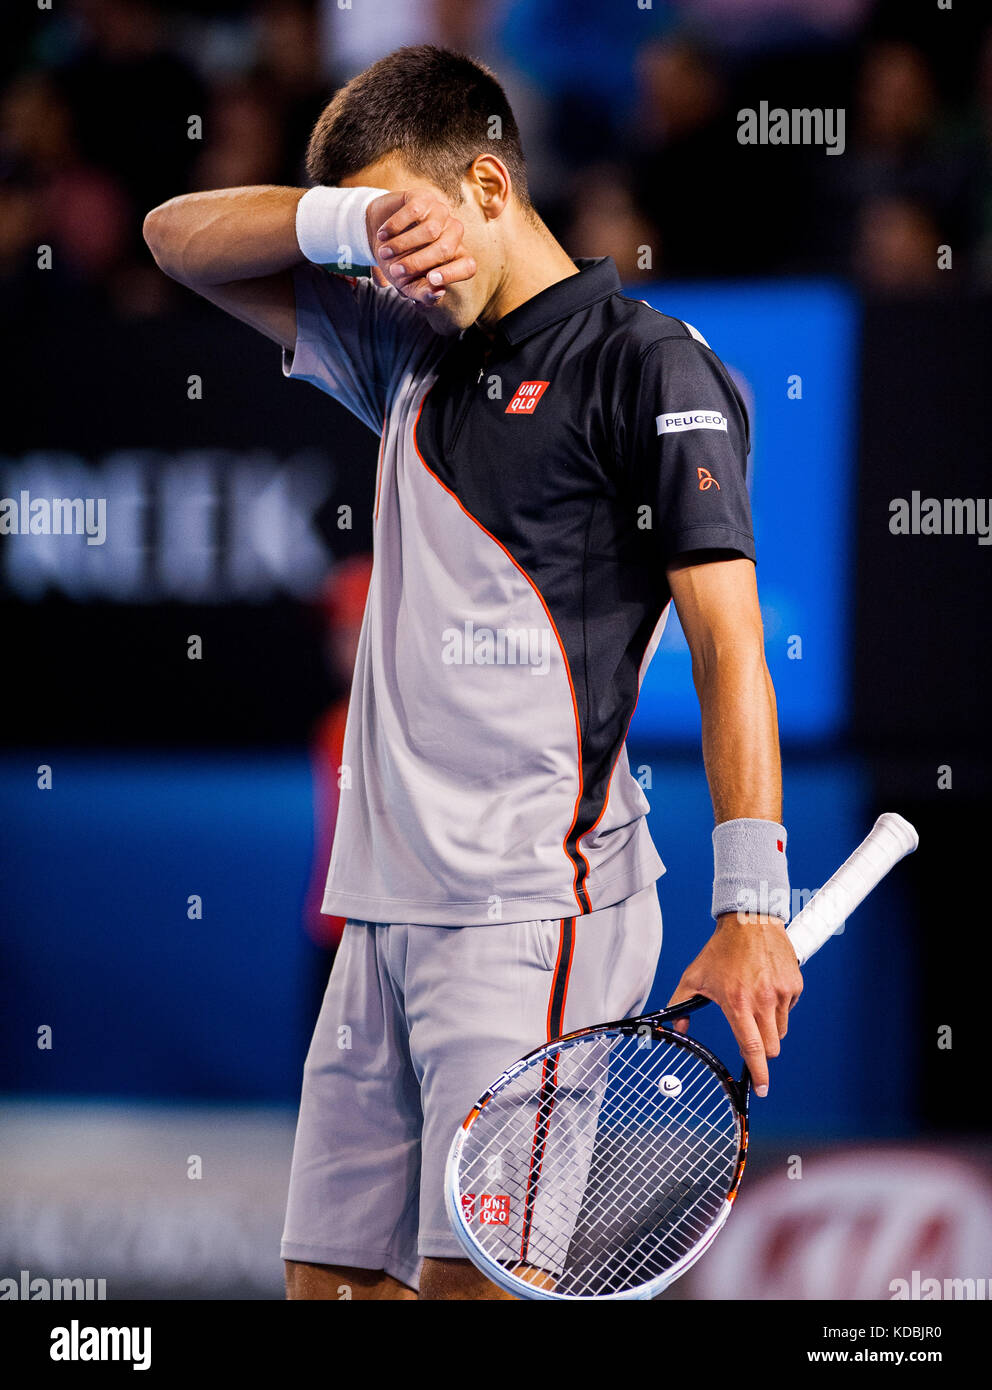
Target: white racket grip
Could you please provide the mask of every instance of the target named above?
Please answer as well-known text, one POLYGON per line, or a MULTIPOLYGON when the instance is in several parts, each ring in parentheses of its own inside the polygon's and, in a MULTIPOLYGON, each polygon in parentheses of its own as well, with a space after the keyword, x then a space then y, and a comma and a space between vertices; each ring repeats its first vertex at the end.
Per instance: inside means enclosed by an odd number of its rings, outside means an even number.
POLYGON ((914 827, 900 815, 889 812, 880 816, 867 837, 798 914, 787 929, 800 965, 804 965, 844 923, 848 917, 900 860, 918 847, 919 837, 914 827))

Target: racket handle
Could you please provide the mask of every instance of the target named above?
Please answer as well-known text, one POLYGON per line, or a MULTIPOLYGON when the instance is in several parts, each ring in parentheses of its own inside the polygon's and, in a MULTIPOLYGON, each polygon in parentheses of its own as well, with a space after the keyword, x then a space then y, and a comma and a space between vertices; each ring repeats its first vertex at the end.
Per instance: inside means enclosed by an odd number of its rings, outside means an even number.
POLYGON ((869 834, 845 862, 797 915, 787 930, 801 966, 845 923, 847 918, 899 861, 918 847, 918 834, 912 825, 896 813, 884 813, 878 819, 869 834))

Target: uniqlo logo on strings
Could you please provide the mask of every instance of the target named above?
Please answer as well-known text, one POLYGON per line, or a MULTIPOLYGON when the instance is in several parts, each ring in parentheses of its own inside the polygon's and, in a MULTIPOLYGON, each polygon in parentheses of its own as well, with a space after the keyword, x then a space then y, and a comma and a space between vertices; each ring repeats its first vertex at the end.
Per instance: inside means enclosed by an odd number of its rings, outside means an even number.
POLYGON ((479 1218, 480 1224, 509 1225, 510 1205, 510 1197, 506 1195, 482 1194, 479 1199, 479 1218))
POLYGON ((524 414, 532 414, 538 402, 550 383, 546 381, 529 381, 521 383, 514 395, 507 405, 505 413, 524 414))
POLYGON ((472 1221, 474 1214, 476 1194, 474 1193, 463 1193, 461 1196, 461 1203, 464 1217, 466 1221, 472 1221))

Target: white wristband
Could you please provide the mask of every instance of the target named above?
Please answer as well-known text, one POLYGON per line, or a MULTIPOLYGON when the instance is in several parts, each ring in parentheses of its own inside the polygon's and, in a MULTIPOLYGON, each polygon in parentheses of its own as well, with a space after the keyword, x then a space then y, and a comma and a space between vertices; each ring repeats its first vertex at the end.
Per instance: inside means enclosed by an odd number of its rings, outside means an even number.
POLYGON ((368 266, 376 261, 369 241, 366 220, 366 211, 371 201, 388 191, 379 188, 361 187, 344 189, 335 187, 317 186, 308 190, 298 202, 295 221, 297 239, 301 252, 308 261, 344 270, 352 266, 368 266))

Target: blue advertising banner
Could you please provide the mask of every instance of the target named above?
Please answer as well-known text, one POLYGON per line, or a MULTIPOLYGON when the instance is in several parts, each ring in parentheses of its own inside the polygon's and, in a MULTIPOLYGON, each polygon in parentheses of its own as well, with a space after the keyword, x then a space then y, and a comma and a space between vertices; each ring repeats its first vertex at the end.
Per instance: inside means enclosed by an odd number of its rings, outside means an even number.
MULTIPOLYGON (((659 285, 633 291, 653 307, 694 325, 732 373, 750 412, 752 445, 749 468, 767 659, 776 690, 782 739, 802 743, 824 743, 844 731, 848 715, 854 501, 856 396, 859 312, 855 297, 841 285, 817 281, 740 284, 659 285)), ((686 643, 674 611, 644 683, 630 738, 649 741, 692 742, 698 737, 699 716, 686 643)))

